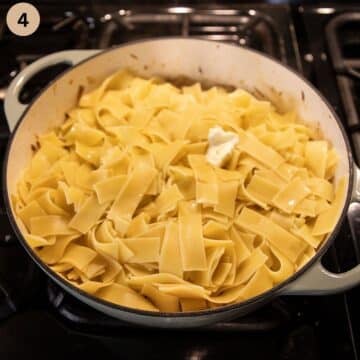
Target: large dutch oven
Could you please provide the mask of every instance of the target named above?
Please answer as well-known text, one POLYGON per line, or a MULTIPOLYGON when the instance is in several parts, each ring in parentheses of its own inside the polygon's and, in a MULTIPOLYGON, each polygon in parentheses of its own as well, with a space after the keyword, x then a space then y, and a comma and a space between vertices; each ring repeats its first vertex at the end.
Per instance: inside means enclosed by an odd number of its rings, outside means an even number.
POLYGON ((4 196, 10 220, 19 240, 29 255, 46 274, 65 290, 80 300, 94 308, 113 317, 140 325, 175 328, 204 326, 241 316, 255 310, 276 297, 283 295, 313 295, 330 294, 344 291, 360 283, 360 264, 346 273, 335 274, 328 271, 321 265, 321 259, 333 242, 346 216, 348 215, 354 236, 360 233, 356 228, 357 214, 360 214, 360 207, 357 202, 360 201, 360 172, 354 164, 347 137, 342 125, 334 111, 321 94, 299 75, 284 65, 256 51, 241 47, 197 39, 177 38, 161 38, 130 43, 106 51, 90 50, 62 51, 42 58, 24 69, 11 83, 5 99, 5 112, 12 134, 7 150, 4 166, 4 196), (81 93, 93 89, 105 78, 121 68, 128 68, 145 77, 156 75, 167 78, 185 77, 207 83, 222 84, 245 88, 274 100, 279 107, 295 107, 302 118, 315 125, 319 126, 326 139, 330 140, 341 158, 336 173, 336 180, 344 176, 348 180, 341 214, 334 229, 312 260, 287 280, 268 291, 244 302, 204 311, 181 313, 155 313, 120 306, 104 301, 82 291, 65 281, 47 266, 27 244, 20 230, 9 196, 16 191, 16 182, 32 156, 31 147, 37 134, 45 132, 64 121, 65 112, 75 106, 81 93), (35 74, 48 66, 64 62, 73 65, 44 89, 29 106, 19 103, 19 93, 26 82, 35 74))

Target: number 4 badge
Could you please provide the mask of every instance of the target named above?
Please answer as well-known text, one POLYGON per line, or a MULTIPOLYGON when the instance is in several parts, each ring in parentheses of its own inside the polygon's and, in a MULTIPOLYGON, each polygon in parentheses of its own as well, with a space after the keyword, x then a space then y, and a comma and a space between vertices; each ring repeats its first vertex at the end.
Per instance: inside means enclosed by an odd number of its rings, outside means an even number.
POLYGON ((6 18, 7 25, 10 31, 16 35, 21 36, 28 36, 34 33, 37 29, 40 23, 40 15, 36 7, 29 3, 24 2, 20 2, 15 4, 8 10, 6 18))

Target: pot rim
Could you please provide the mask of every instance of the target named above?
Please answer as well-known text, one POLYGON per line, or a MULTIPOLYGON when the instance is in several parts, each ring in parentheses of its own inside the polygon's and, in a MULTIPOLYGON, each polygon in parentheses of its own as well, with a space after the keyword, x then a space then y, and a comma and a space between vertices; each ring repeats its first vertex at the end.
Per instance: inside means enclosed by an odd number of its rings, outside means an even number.
POLYGON ((345 203, 334 229, 326 241, 316 253, 311 260, 287 279, 265 292, 241 302, 233 304, 221 306, 217 308, 195 311, 173 313, 148 311, 119 305, 102 299, 80 289, 64 279, 43 262, 33 249, 28 245, 17 224, 11 206, 11 202, 10 195, 8 191, 7 174, 9 159, 9 155, 20 125, 33 105, 43 93, 66 74, 74 70, 84 63, 92 60, 109 52, 116 51, 125 47, 146 42, 153 42, 177 40, 185 41, 204 42, 211 44, 218 43, 222 46, 229 46, 239 49, 239 46, 232 44, 226 44, 214 41, 194 37, 186 38, 179 36, 167 36, 161 37, 151 38, 127 42, 92 55, 67 69, 56 77, 49 83, 35 96, 19 119, 8 141, 4 159, 2 176, 4 185, 2 189, 5 202, 5 207, 12 227, 18 239, 28 254, 37 265, 51 278, 60 284, 63 288, 71 293, 74 291, 79 292, 81 296, 110 308, 115 311, 126 312, 141 316, 168 319, 187 318, 196 318, 223 313, 234 310, 247 307, 260 301, 265 302, 274 297, 283 290, 292 282, 296 280, 322 258, 332 244, 340 229, 346 215, 351 198, 354 180, 353 158, 349 141, 343 125, 335 111, 323 94, 317 89, 301 74, 286 64, 284 64, 272 56, 250 48, 241 45, 240 49, 250 52, 274 62, 278 65, 291 72, 301 80, 315 92, 326 106, 336 121, 341 133, 346 146, 349 169, 349 180, 345 203))

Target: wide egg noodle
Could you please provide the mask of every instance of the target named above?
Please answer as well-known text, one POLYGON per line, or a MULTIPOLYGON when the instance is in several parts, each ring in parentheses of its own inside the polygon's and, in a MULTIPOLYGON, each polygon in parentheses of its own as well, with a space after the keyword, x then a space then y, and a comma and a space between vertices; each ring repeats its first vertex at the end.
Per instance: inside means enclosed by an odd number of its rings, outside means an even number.
POLYGON ((305 249, 306 245, 302 239, 298 238, 264 216, 255 211, 248 208, 244 208, 236 220, 236 224, 243 228, 248 230, 256 234, 261 235, 268 239, 268 241, 283 252, 291 261, 295 261, 302 253, 305 249))
POLYGON ((278 192, 272 200, 276 207, 287 213, 291 213, 294 209, 298 203, 311 193, 311 190, 307 186, 301 179, 297 178, 288 183, 282 190, 278 192))
POLYGON ((204 156, 200 155, 189 155, 188 160, 192 169, 193 169, 196 182, 196 198, 197 202, 202 204, 209 205, 217 205, 219 201, 218 187, 217 178, 214 170, 211 165, 207 163, 204 156))
POLYGON ((260 294, 287 279, 311 259, 334 228, 341 212, 347 180, 334 181, 339 156, 329 142, 319 136, 318 132, 300 121, 295 108, 286 113, 279 113, 270 102, 259 100, 241 88, 230 92, 220 87, 204 90, 200 84, 178 87, 160 79, 144 79, 122 69, 103 81, 97 88, 81 97, 77 106, 68 112, 63 123, 49 132, 38 136, 36 149, 28 166, 19 180, 12 201, 19 227, 29 245, 48 266, 66 281, 86 292, 112 303, 148 311, 177 312, 200 311, 243 301, 260 294), (209 130, 216 126, 236 134, 238 139, 237 145, 218 168, 207 162, 209 130))
POLYGON ((194 203, 181 202, 179 205, 179 240, 183 271, 199 271, 206 270, 207 266, 205 250, 202 232, 202 227, 201 210, 199 205, 193 202, 194 203))
POLYGON ((183 267, 181 257, 179 239, 179 232, 178 223, 174 222, 169 222, 166 227, 164 238, 162 244, 160 253, 159 266, 159 272, 166 273, 170 273, 178 276, 182 278, 183 276, 183 267))

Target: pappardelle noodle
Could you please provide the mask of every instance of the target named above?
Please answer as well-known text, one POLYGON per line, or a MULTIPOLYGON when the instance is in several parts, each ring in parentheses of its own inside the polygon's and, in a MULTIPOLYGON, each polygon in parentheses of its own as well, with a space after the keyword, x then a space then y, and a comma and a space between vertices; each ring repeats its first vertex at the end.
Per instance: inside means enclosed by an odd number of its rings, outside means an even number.
POLYGON ((261 101, 242 89, 230 92, 216 86, 204 91, 199 84, 177 87, 159 79, 143 79, 127 71, 120 71, 107 79, 95 90, 82 96, 77 107, 69 112, 64 123, 52 131, 38 137, 38 148, 17 186, 17 193, 12 195, 13 205, 26 241, 49 267, 73 285, 102 299, 128 307, 161 312, 195 311, 243 301, 266 291, 285 280, 310 260, 337 222, 344 195, 345 181, 340 181, 335 189, 333 179, 338 157, 333 147, 314 130, 298 120, 296 111, 280 114, 270 102, 261 101), (237 142, 221 166, 214 166, 207 159, 209 133, 214 127, 236 135, 237 142))

